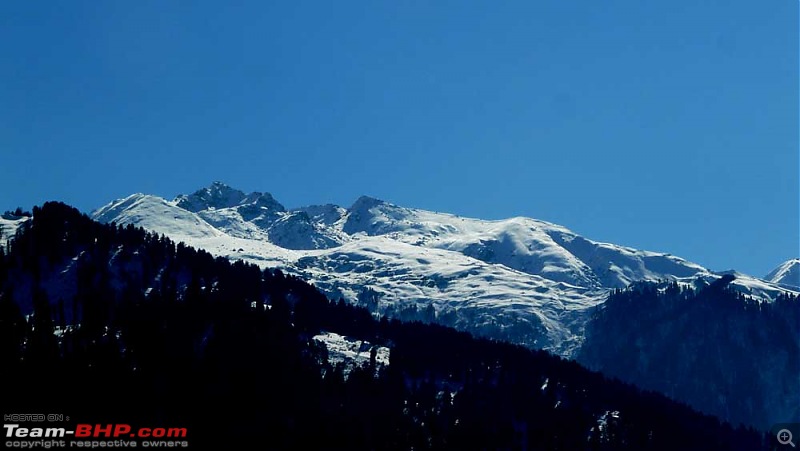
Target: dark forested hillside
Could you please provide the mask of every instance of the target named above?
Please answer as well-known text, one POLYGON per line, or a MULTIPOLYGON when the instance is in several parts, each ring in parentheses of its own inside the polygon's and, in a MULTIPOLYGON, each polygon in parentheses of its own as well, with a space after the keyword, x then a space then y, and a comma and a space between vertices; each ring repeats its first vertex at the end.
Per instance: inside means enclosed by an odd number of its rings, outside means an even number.
POLYGON ((578 359, 589 366, 644 388, 667 394, 676 399, 688 400, 696 408, 735 423, 751 424, 766 430, 774 423, 800 421, 800 299, 790 295, 779 295, 773 303, 757 302, 727 286, 734 277, 729 275, 703 288, 695 289, 673 283, 642 283, 615 292, 597 311, 587 330, 587 337, 578 359))
POLYGON ((12 412, 63 412, 83 422, 143 424, 188 427, 191 447, 222 449, 318 449, 321 442, 329 449, 454 449, 639 450, 658 449, 749 450, 765 448, 764 437, 752 430, 732 428, 659 395, 639 390, 543 352, 480 339, 439 326, 374 319, 368 311, 325 298, 313 287, 282 272, 215 257, 136 228, 97 224, 67 205, 48 203, 37 209, 0 256, 0 366, 5 384, 3 408, 12 412), (328 361, 328 349, 311 338, 321 331, 330 331, 390 347, 390 364, 378 371, 374 360, 346 374, 328 361))

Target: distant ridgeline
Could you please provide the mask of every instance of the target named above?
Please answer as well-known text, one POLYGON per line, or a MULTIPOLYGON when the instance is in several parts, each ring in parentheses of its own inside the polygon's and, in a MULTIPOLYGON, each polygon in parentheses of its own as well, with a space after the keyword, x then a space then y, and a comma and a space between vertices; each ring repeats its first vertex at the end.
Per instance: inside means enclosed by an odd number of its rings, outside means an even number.
MULTIPOLYGON (((63 412, 84 422, 186 426, 192 445, 233 449, 257 445, 271 449, 306 449, 323 442, 330 449, 503 449, 622 450, 664 449, 741 450, 767 449, 765 436, 751 429, 736 429, 655 393, 645 392, 546 353, 472 337, 441 326, 374 319, 367 310, 329 300, 305 282, 280 272, 218 258, 138 228, 99 224, 62 203, 48 203, 38 209, 0 254, 0 363, 6 384, 2 404, 8 412, 63 412), (390 364, 376 371, 374 358, 344 377, 342 367, 329 364, 327 348, 311 338, 324 330, 390 348, 390 364)), ((632 290, 616 293, 593 330, 620 327, 607 346, 619 350, 617 340, 633 340, 614 315, 625 313, 625 299, 633 296, 632 290)), ((734 326, 716 325, 709 319, 685 325, 708 329, 707 343, 685 344, 683 329, 672 331, 674 351, 665 344, 665 359, 685 345, 708 346, 707 359, 730 358, 714 354, 712 342, 734 326)), ((722 292, 713 299, 714 308, 701 306, 698 294, 649 294, 660 307, 653 310, 653 321, 675 301, 709 309, 710 316, 727 295, 722 292)), ((604 355, 596 341, 587 348, 587 358, 602 367, 604 355)), ((763 315, 783 314, 781 301, 763 315)), ((779 331, 764 331, 765 345, 779 331)), ((743 374, 719 376, 749 378, 744 366, 743 374)), ((774 366, 791 357, 775 357, 774 366)), ((652 325, 651 335, 663 333, 652 325)), ((645 315, 632 309, 626 315, 645 315)))
POLYGON ((639 282, 624 290, 615 290, 588 323, 586 339, 577 358, 585 365, 643 388, 666 394, 674 399, 689 400, 692 406, 704 412, 712 413, 733 423, 753 424, 766 430, 774 423, 800 421, 800 303, 797 297, 790 294, 779 294, 774 302, 757 302, 727 286, 735 277, 728 275, 701 289, 692 289, 674 282, 660 284, 639 282))

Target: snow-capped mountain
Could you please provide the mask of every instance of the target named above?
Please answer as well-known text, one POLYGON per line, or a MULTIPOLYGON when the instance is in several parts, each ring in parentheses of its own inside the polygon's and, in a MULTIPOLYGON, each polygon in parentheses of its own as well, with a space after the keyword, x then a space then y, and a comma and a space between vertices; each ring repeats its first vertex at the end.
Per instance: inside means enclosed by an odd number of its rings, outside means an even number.
POLYGON ((765 280, 775 284, 783 285, 795 289, 800 290, 800 259, 790 259, 783 263, 777 267, 764 277, 765 280))
MULTIPOLYGON (((478 334, 571 355, 582 341, 583 329, 590 308, 602 302, 608 290, 644 280, 681 280, 688 284, 713 281, 721 275, 676 256, 592 241, 561 226, 525 217, 490 221, 402 207, 363 195, 349 208, 326 205, 287 209, 267 193, 245 193, 215 181, 211 186, 169 201, 155 196, 137 194, 112 202, 92 213, 97 221, 136 225, 221 256, 250 261, 263 266, 278 266, 309 281, 334 298, 341 297, 395 317, 438 322, 478 334)), ((766 301, 791 288, 737 273, 736 289, 766 301)))

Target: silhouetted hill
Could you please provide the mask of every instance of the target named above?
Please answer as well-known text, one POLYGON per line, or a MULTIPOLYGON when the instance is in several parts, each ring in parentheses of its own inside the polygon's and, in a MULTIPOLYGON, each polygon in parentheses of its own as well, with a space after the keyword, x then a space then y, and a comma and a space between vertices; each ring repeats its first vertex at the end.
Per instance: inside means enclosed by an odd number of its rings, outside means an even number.
POLYGON ((0 347, 5 384, 4 410, 15 412, 63 412, 87 423, 121 422, 144 426, 187 426, 193 448, 234 449, 316 449, 321 442, 331 449, 483 449, 612 450, 680 449, 749 450, 765 448, 764 436, 752 430, 736 429, 665 398, 604 377, 548 353, 481 339, 442 326, 375 319, 367 310, 328 299, 308 283, 280 272, 217 257, 134 227, 99 224, 62 203, 48 203, 36 209, 0 256, 0 347), (312 337, 325 330, 390 348, 390 363, 378 369, 375 358, 346 374, 341 365, 330 365, 329 350, 312 337))

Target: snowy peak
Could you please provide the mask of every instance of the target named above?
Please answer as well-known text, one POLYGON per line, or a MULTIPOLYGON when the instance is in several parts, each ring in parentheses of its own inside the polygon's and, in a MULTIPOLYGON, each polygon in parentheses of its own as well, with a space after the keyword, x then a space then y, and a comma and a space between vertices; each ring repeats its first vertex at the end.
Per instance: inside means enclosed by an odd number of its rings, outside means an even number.
POLYGON ((347 211, 347 219, 343 226, 344 233, 353 234, 363 232, 371 236, 376 224, 375 219, 379 214, 379 210, 385 203, 378 199, 367 196, 362 196, 357 199, 347 211))
POLYGON ((269 193, 253 192, 245 197, 241 204, 246 205, 252 205, 274 211, 278 211, 281 212, 286 211, 285 207, 281 204, 269 193))
POLYGON ((232 188, 219 181, 215 181, 208 187, 200 189, 189 195, 180 195, 175 200, 177 206, 192 212, 198 212, 203 210, 227 208, 239 205, 245 199, 246 195, 241 191, 232 188))
POLYGON ((402 207, 368 196, 360 196, 348 210, 348 217, 343 226, 343 231, 348 234, 365 233, 371 236, 387 234, 393 232, 407 232, 420 226, 418 222, 414 221, 415 216, 415 210, 402 207))
POLYGON ((248 195, 217 180, 208 187, 200 189, 189 195, 179 195, 174 202, 179 207, 195 213, 210 210, 217 210, 236 207, 247 208, 255 211, 268 210, 274 212, 281 212, 286 210, 270 193, 253 192, 248 195))
POLYGON ((766 281, 777 284, 784 285, 795 288, 800 289, 800 259, 790 259, 780 265, 764 277, 766 281))
POLYGON ((348 210, 352 212, 355 211, 367 211, 377 206, 389 204, 384 201, 370 196, 362 195, 356 200, 348 210))

